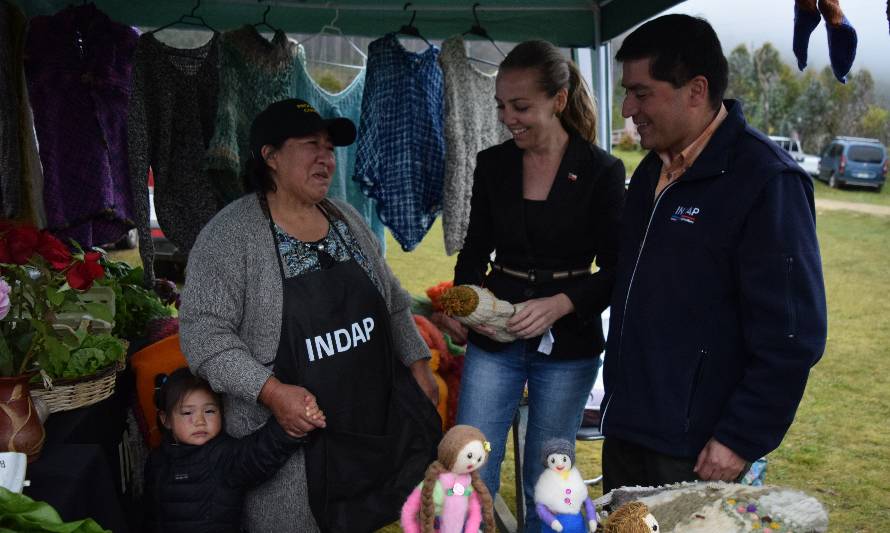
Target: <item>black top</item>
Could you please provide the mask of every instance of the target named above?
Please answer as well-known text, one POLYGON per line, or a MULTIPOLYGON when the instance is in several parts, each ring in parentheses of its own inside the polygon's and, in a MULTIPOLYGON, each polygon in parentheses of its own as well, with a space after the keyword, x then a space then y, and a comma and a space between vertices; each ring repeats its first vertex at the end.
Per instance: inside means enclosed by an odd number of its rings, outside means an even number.
MULTIPOLYGON (((564 292, 572 301, 576 311, 557 321, 553 329, 555 341, 551 355, 555 358, 591 357, 600 353, 604 342, 598 315, 609 305, 618 251, 618 229, 624 194, 624 168, 621 161, 586 141, 576 133, 570 132, 569 142, 547 198, 541 202, 527 202, 522 197, 522 150, 511 140, 480 152, 477 156, 468 232, 455 267, 455 284, 475 284, 487 287, 498 297, 514 303, 564 292), (554 271, 583 269, 595 261, 599 271, 591 276, 561 280, 540 280, 535 283, 492 271, 487 273, 490 255, 494 250, 499 264, 518 270, 540 269, 554 271), (532 229, 526 215, 526 205, 536 225, 532 229)), ((469 339, 485 350, 496 351, 506 346, 472 331, 469 339)), ((540 338, 529 340, 536 348, 540 338)))

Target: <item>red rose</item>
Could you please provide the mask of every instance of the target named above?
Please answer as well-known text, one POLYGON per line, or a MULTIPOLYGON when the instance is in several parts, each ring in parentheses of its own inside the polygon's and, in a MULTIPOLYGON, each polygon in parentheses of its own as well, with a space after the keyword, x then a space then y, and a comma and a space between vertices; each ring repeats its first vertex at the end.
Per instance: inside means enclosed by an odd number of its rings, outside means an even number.
POLYGON ((0 263, 6 263, 8 264, 12 262, 11 255, 8 248, 7 242, 5 237, 0 237, 0 263))
POLYGON ((70 252, 62 242, 50 233, 44 230, 40 234, 40 239, 38 244, 37 251, 56 270, 61 270, 67 267, 71 263, 72 257, 70 252))
POLYGON ((39 242, 39 231, 35 228, 31 226, 19 226, 11 229, 5 234, 4 239, 6 241, 10 262, 20 265, 27 263, 30 258, 35 252, 39 242))
POLYGON ((99 263, 101 254, 97 252, 86 252, 84 256, 84 261, 78 261, 67 271, 66 276, 68 282, 71 287, 77 290, 85 291, 92 287, 93 281, 104 277, 104 269, 99 263))

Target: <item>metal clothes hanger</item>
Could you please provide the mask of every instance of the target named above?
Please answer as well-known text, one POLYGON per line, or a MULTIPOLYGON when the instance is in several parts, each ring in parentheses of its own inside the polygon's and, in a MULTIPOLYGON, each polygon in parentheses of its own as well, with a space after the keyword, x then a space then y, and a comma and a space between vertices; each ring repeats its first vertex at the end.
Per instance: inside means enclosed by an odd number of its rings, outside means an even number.
MULTIPOLYGON (((396 33, 399 34, 406 35, 418 38, 424 41, 429 46, 433 46, 431 42, 424 37, 414 25, 414 21, 416 17, 416 10, 412 10, 412 15, 410 20, 407 25, 402 25, 396 33)), ((404 5, 403 10, 407 11, 408 7, 411 6, 410 1, 404 5)))
POLYGON ((269 29, 274 33, 279 33, 280 29, 270 24, 267 20, 267 16, 271 9, 271 5, 268 5, 263 13, 262 18, 263 19, 259 22, 252 25, 256 28, 259 28, 264 26, 269 29))
MULTIPOLYGON (((483 38, 489 41, 501 55, 503 57, 507 57, 504 52, 497 44, 480 22, 476 10, 480 3, 476 2, 472 7, 472 12, 475 23, 466 31, 461 35, 475 35, 483 38)), ((475 61, 496 67, 500 66, 498 64, 484 59, 469 57, 469 59, 475 61)))
POLYGON ((177 24, 181 24, 195 26, 203 27, 208 29, 215 33, 218 33, 216 29, 209 25, 202 17, 195 15, 196 11, 200 6, 202 0, 196 0, 195 5, 189 14, 184 14, 178 19, 160 27, 159 27, 147 32, 153 34, 168 28, 177 24))
POLYGON ((331 22, 323 26, 316 34, 305 39, 300 43, 304 45, 308 42, 324 34, 339 37, 347 42, 353 50, 359 54, 362 59, 362 64, 361 66, 336 63, 319 60, 312 60, 313 62, 345 67, 363 69, 366 63, 367 56, 361 48, 356 45, 354 41, 344 34, 340 28, 336 24, 339 17, 339 9, 336 9, 334 17, 331 22))

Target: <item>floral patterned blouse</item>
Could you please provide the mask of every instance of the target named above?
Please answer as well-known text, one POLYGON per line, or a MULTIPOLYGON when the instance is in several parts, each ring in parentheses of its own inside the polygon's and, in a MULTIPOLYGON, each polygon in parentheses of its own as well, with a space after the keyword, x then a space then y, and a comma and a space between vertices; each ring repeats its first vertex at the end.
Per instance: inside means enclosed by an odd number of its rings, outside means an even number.
POLYGON ((276 239, 286 278, 291 278, 324 269, 327 261, 343 262, 353 258, 370 278, 379 291, 383 289, 367 258, 351 233, 347 224, 339 219, 332 219, 330 225, 328 234, 321 240, 309 243, 300 240, 292 236, 279 226, 273 223, 276 239))

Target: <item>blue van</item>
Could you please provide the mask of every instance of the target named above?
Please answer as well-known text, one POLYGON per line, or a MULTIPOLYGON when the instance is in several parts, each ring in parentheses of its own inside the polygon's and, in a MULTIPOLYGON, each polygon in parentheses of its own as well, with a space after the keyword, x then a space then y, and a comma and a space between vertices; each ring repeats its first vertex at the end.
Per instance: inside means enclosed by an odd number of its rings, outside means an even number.
POLYGON ((827 182, 831 188, 839 188, 845 185, 852 185, 870 187, 880 191, 887 178, 888 168, 888 160, 887 151, 883 144, 876 139, 851 137, 835 137, 823 150, 819 166, 819 179, 827 182))

